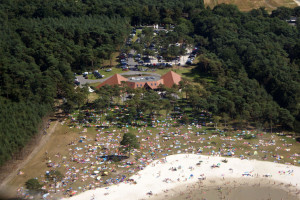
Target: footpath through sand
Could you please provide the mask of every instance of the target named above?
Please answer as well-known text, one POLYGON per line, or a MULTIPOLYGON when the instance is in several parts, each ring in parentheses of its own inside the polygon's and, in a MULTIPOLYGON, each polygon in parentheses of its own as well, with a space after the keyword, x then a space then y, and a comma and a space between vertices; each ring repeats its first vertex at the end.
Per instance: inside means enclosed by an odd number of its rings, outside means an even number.
POLYGON ((58 123, 58 121, 55 121, 55 122, 47 133, 46 135, 45 135, 41 138, 39 143, 27 157, 19 164, 17 166, 16 170, 12 171, 2 182, 0 185, 0 194, 6 194, 9 192, 6 190, 11 190, 5 186, 16 176, 18 171, 22 169, 40 150, 46 143, 49 139, 52 134, 55 130, 58 123))

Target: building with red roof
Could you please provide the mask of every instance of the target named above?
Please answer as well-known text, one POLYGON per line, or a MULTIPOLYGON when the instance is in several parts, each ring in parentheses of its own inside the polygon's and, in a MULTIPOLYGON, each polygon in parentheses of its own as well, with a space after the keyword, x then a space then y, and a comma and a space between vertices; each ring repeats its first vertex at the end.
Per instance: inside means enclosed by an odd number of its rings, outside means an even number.
POLYGON ((169 88, 171 88, 174 84, 177 85, 178 85, 181 80, 181 76, 178 74, 172 71, 170 71, 161 77, 163 81, 165 86, 169 88))
POLYGON ((157 76, 142 76, 126 78, 118 74, 116 74, 112 76, 105 81, 100 84, 95 88, 99 88, 105 85, 111 85, 109 86, 117 85, 121 85, 122 82, 124 82, 130 87, 134 89, 137 88, 144 88, 157 89, 160 84, 164 85, 169 88, 171 88, 174 84, 178 85, 181 80, 181 76, 173 71, 169 71, 169 72, 162 76, 161 77, 157 76))
POLYGON ((109 86, 117 85, 121 85, 121 84, 123 81, 126 82, 128 81, 128 79, 118 74, 116 74, 112 76, 100 84, 101 85, 96 86, 97 90, 98 89, 103 86, 106 85, 111 85, 109 86))

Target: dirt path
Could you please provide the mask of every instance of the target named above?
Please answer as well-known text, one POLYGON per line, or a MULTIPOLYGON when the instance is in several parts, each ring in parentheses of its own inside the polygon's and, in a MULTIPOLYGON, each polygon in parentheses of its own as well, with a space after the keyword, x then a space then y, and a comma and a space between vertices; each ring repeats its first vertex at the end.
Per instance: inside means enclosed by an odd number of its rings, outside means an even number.
POLYGON ((276 7, 270 3, 270 0, 266 0, 265 2, 267 6, 268 6, 272 9, 276 9, 276 7))
POLYGON ((55 130, 58 123, 58 121, 55 121, 54 125, 53 125, 48 133, 41 138, 39 143, 27 157, 22 161, 18 164, 17 165, 16 169, 11 172, 10 173, 2 182, 0 185, 0 193, 6 190, 7 183, 8 183, 16 176, 18 171, 22 169, 39 151, 46 143, 49 139, 52 134, 55 130))

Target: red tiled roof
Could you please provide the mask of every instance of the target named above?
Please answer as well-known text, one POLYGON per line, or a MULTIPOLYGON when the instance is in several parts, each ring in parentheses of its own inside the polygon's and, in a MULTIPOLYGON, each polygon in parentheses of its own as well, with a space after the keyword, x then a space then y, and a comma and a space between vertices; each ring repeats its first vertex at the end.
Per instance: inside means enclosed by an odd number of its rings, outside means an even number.
POLYGON ((118 74, 116 74, 112 76, 105 81, 101 83, 101 84, 96 87, 97 88, 99 88, 105 85, 109 85, 113 86, 114 85, 118 85, 116 84, 120 85, 122 81, 123 81, 127 82, 128 80, 128 79, 118 74))
POLYGON ((161 77, 163 80, 164 85, 167 87, 171 88, 174 84, 178 85, 181 80, 181 76, 178 74, 172 71, 170 71, 161 77))
POLYGON ((129 87, 133 88, 134 89, 139 87, 143 87, 147 84, 151 89, 157 89, 160 84, 163 84, 163 80, 162 79, 155 81, 139 82, 131 82, 129 81, 127 82, 129 87))
POLYGON ((116 85, 120 85, 122 81, 125 81, 129 87, 133 88, 134 89, 139 87, 143 87, 147 84, 151 89, 157 89, 160 84, 164 85, 169 88, 176 84, 178 85, 181 80, 181 76, 178 74, 172 71, 169 71, 169 72, 162 76, 160 80, 154 81, 138 82, 130 81, 126 78, 118 74, 116 74, 109 78, 105 81, 96 87, 98 89, 103 86, 106 85, 112 85, 110 86, 116 85))

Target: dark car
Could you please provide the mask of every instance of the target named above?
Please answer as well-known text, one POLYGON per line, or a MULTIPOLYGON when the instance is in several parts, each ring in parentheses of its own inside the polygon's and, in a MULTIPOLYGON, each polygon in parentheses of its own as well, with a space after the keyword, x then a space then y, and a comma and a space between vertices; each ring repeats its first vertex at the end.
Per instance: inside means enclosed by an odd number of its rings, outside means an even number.
POLYGON ((80 82, 76 80, 74 82, 75 85, 79 86, 80 84, 80 82))
POLYGON ((191 59, 188 59, 186 62, 187 65, 191 65, 192 63, 191 59))
POLYGON ((98 71, 96 71, 93 73, 96 78, 103 78, 104 76, 105 75, 101 75, 98 71))

